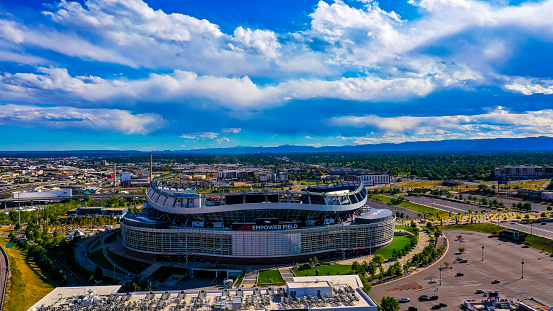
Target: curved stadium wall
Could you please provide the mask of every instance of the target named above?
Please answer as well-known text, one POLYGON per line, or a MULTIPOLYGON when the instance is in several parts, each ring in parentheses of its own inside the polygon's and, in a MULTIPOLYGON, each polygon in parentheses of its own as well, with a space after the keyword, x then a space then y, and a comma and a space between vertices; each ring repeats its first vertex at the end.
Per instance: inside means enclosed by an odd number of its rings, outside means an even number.
MULTIPOLYGON (((368 253, 393 241, 395 217, 389 210, 372 210, 368 213, 338 224, 322 224, 295 229, 279 230, 232 230, 227 222, 224 228, 197 228, 189 226, 175 225, 175 220, 159 218, 159 209, 152 209, 157 213, 153 216, 142 214, 127 214, 121 224, 125 252, 136 257, 153 260, 196 260, 225 263, 239 263, 243 264, 265 262, 276 263, 298 261, 315 256, 322 258, 327 257, 368 253)), ((273 210, 288 209, 291 204, 307 211, 334 211, 336 216, 341 222, 352 213, 359 210, 366 201, 366 190, 354 190, 365 196, 350 206, 339 204, 335 205, 295 204, 288 202, 261 203, 273 210), (349 210, 355 204, 355 209, 349 210), (349 214, 344 212, 350 210, 349 214)), ((246 204, 212 207, 226 209, 232 206, 241 211, 244 206, 250 207, 260 203, 246 204)), ((187 208, 187 210, 207 210, 202 207, 198 208, 187 208)), ((284 219, 279 219, 284 226, 284 219)))

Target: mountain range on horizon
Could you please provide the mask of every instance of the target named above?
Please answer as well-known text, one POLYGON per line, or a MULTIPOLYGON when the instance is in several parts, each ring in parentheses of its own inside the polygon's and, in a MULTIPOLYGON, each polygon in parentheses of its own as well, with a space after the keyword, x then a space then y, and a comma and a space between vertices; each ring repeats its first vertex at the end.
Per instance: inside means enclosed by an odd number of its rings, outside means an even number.
POLYGON ((78 150, 56 151, 42 151, 38 150, 28 151, 0 151, 0 155, 8 155, 49 154, 47 155, 62 154, 67 155, 71 154, 78 155, 111 156, 125 156, 149 154, 149 153, 158 154, 244 154, 267 153, 275 154, 284 153, 306 153, 329 152, 445 152, 450 151, 454 152, 471 151, 542 151, 553 150, 553 137, 539 136, 541 137, 483 139, 459 140, 425 141, 412 142, 357 145, 335 146, 323 146, 319 147, 291 145, 284 145, 272 147, 264 147, 240 146, 225 148, 211 148, 187 150, 139 151, 133 150, 78 150))

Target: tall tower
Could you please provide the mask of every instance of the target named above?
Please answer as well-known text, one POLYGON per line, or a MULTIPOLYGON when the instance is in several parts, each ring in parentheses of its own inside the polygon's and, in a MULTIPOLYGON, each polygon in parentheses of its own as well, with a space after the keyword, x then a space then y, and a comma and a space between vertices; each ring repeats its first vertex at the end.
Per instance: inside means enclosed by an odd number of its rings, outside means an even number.
POLYGON ((149 171, 149 181, 152 181, 153 179, 153 167, 152 158, 152 154, 150 154, 149 171))
POLYGON ((113 186, 115 189, 116 185, 116 164, 114 161, 113 168, 113 186))

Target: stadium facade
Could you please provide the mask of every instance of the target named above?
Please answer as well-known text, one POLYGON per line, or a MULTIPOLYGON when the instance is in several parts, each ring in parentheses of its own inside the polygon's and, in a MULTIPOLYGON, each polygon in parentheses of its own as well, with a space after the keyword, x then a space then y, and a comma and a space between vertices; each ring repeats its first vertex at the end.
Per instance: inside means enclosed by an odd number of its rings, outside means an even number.
POLYGON ((201 194, 195 189, 183 189, 173 180, 155 180, 151 182, 146 194, 147 201, 143 212, 139 214, 126 214, 121 224, 124 248, 127 254, 140 258, 158 260, 197 260, 226 263, 273 263, 299 261, 315 256, 321 257, 368 253, 372 250, 390 244, 393 239, 395 217, 391 211, 384 209, 366 209, 367 193, 362 181, 356 177, 334 183, 310 186, 303 191, 249 191, 229 193, 201 194))

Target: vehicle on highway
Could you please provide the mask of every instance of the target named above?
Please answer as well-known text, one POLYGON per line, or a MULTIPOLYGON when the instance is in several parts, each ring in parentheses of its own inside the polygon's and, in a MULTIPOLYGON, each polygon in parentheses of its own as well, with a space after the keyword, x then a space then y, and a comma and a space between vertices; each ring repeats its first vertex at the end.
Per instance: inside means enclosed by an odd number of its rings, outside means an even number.
POLYGON ((419 297, 418 300, 421 301, 429 301, 430 299, 427 295, 423 295, 419 297))
POLYGON ((445 303, 440 303, 439 306, 443 308, 443 307, 447 307, 448 305, 445 303))
POLYGON ((397 300, 399 301, 397 302, 402 303, 406 303, 410 301, 410 299, 405 297, 403 297, 397 300))
POLYGON ((459 277, 464 276, 464 273, 462 273, 458 272, 456 275, 456 277, 459 277))
POLYGON ((478 294, 480 294, 484 293, 484 290, 480 289, 477 289, 475 293, 478 294))
POLYGON ((435 280, 430 280, 429 282, 430 284, 437 283, 437 281, 435 280))
POLYGON ((495 284, 499 284, 500 282, 500 280, 494 280, 490 283, 495 284))
POLYGON ((431 308, 432 310, 436 310, 441 308, 441 307, 438 303, 437 305, 433 305, 431 308))
POLYGON ((408 309, 408 311, 418 311, 418 308, 416 307, 410 306, 408 309))
POLYGON ((436 295, 432 296, 431 297, 430 295, 429 300, 438 300, 438 296, 436 295))

